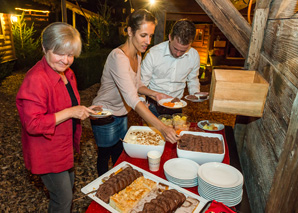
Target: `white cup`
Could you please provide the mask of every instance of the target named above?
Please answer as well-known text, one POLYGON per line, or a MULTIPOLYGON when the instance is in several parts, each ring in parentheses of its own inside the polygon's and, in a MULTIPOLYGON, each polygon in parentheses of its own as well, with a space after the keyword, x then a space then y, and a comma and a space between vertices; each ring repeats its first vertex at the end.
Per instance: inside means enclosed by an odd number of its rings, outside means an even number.
POLYGON ((161 154, 162 156, 161 152, 157 151, 149 151, 147 154, 149 166, 149 169, 152 171, 158 171, 160 166, 161 154))

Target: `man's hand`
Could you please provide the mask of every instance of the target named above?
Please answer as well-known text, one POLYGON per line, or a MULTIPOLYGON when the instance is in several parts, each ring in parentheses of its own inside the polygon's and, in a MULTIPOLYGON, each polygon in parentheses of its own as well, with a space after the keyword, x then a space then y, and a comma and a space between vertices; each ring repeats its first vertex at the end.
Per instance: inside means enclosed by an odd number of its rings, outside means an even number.
POLYGON ((157 102, 160 100, 170 98, 174 98, 171 96, 167 95, 163 93, 157 93, 155 96, 157 102))

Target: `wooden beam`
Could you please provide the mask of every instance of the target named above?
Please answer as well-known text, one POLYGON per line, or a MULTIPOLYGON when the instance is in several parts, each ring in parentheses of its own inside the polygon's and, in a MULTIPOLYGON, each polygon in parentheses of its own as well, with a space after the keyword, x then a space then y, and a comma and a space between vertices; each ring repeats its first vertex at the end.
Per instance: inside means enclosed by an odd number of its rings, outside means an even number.
POLYGON ((298 172, 298 128, 297 130, 298 122, 298 95, 296 95, 291 114, 291 117, 284 146, 284 148, 277 166, 272 186, 270 192, 266 207, 266 212, 296 212, 298 208, 298 195, 297 197, 298 189, 298 180, 297 176, 298 172))
POLYGON ((291 18, 297 11, 297 0, 274 0, 276 1, 272 1, 272 3, 270 11, 270 19, 276 19, 291 18))
POLYGON ((240 52, 242 56, 246 58, 248 54, 248 50, 251 33, 252 30, 250 25, 248 23, 240 13, 233 5, 229 0, 196 0, 196 1, 212 20, 228 39, 235 47, 240 52))
POLYGON ((87 18, 94 17, 99 17, 99 15, 98 14, 91 11, 87 10, 83 8, 82 7, 83 13, 81 10, 77 5, 73 4, 70 2, 66 1, 66 8, 71 10, 76 13, 83 16, 85 15, 87 18))
POLYGON ((186 18, 194 22, 201 22, 208 23, 212 23, 212 20, 208 17, 206 13, 200 14, 202 13, 177 13, 167 12, 166 16, 166 20, 169 21, 177 21, 177 20, 186 18))
POLYGON ((250 43, 248 55, 246 61, 245 67, 249 70, 257 70, 259 62, 261 47, 262 47, 264 35, 268 17, 269 9, 270 8, 265 8, 267 9, 257 9, 255 12, 253 22, 253 28, 250 43))

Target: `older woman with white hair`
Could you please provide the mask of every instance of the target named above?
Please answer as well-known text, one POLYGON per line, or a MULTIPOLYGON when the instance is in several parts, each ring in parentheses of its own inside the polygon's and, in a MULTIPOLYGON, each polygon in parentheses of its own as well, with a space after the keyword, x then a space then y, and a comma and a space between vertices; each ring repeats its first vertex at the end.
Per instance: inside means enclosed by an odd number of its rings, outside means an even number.
POLYGON ((70 68, 75 58, 80 55, 82 46, 81 39, 79 32, 70 25, 60 22, 50 24, 42 31, 42 46, 45 56, 28 71, 16 97, 16 102, 22 126, 22 136, 23 154, 26 168, 34 174, 39 174, 50 195, 50 199, 48 212, 70 212, 73 197, 74 173, 73 168, 74 166, 73 147, 79 152, 79 148, 81 133, 81 120, 88 118, 90 113, 96 113, 90 108, 80 105, 80 97, 77 88, 77 84, 75 76, 70 68))

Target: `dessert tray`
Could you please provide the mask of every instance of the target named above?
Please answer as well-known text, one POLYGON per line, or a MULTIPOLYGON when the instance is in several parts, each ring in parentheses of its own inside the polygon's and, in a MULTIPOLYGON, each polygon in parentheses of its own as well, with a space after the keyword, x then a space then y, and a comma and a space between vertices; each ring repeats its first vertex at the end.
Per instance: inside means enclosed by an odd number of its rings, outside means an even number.
POLYGON ((199 213, 201 209, 203 209, 206 204, 209 201, 204 198, 189 191, 180 187, 161 178, 136 166, 127 162, 124 161, 104 174, 85 186, 81 190, 84 194, 88 194, 89 197, 102 206, 108 210, 113 213, 118 213, 118 211, 113 208, 108 204, 103 201, 96 196, 96 192, 92 193, 89 192, 91 192, 97 189, 98 189, 99 185, 103 183, 103 179, 109 177, 111 174, 116 172, 127 165, 129 165, 133 168, 143 173, 144 177, 152 180, 158 183, 161 183, 169 186, 169 189, 175 189, 180 192, 184 194, 185 196, 194 198, 200 201, 200 202, 193 212, 195 213, 199 213))
POLYGON ((158 101, 158 105, 159 104, 164 107, 166 108, 173 109, 177 109, 182 108, 188 105, 187 104, 185 101, 181 100, 180 101, 179 103, 182 103, 178 106, 171 107, 169 106, 165 106, 164 103, 170 102, 174 99, 172 98, 168 98, 166 99, 162 99, 158 101))
POLYGON ((102 107, 102 111, 96 111, 96 110, 94 111, 98 114, 93 115, 95 114, 90 114, 91 117, 98 118, 103 118, 113 115, 113 111, 109 109, 103 108, 102 107))

